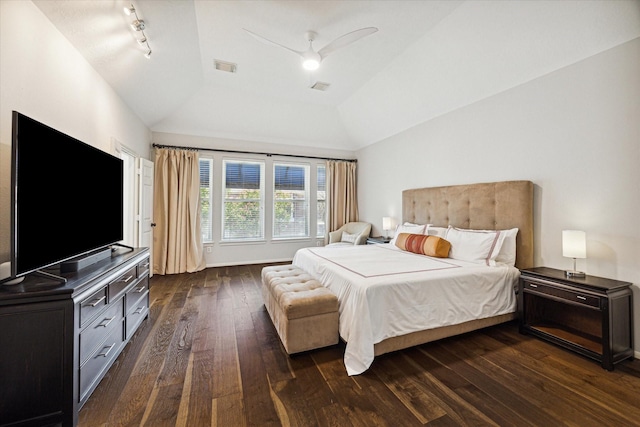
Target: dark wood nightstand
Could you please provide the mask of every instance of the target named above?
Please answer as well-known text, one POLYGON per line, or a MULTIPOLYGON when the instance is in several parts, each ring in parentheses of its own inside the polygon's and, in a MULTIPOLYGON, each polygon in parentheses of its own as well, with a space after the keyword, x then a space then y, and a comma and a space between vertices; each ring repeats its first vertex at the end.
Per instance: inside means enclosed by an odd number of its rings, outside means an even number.
POLYGON ((385 244, 390 242, 392 238, 388 237, 376 236, 378 237, 368 237, 366 243, 369 244, 385 244))
POLYGON ((566 277, 564 271, 545 267, 521 270, 518 298, 518 310, 521 333, 530 334, 549 341, 600 362, 604 368, 610 371, 614 369, 614 364, 633 356, 632 294, 629 283, 588 275, 582 278, 566 277))

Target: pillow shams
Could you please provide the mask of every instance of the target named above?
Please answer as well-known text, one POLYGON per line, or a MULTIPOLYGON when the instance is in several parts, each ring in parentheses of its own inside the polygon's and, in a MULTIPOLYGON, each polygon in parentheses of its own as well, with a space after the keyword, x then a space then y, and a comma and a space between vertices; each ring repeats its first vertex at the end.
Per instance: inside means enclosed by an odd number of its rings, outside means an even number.
POLYGON ((397 226, 394 236, 389 243, 392 245, 394 245, 399 234, 403 233, 416 234, 425 234, 426 229, 427 225, 422 225, 407 223, 397 226))
POLYGON ((451 227, 447 230, 446 239, 451 243, 450 258, 492 266, 496 266, 496 260, 502 244, 502 239, 500 238, 501 230, 474 230, 460 229, 451 227))
POLYGON ((395 244, 400 249, 414 253, 424 255, 435 257, 444 258, 448 257, 451 245, 447 240, 436 236, 431 236, 420 234, 400 233, 397 237, 395 244))
POLYGON ((440 227, 429 224, 428 226, 427 224, 426 234, 440 237, 444 238, 445 237, 448 230, 448 227, 440 227))

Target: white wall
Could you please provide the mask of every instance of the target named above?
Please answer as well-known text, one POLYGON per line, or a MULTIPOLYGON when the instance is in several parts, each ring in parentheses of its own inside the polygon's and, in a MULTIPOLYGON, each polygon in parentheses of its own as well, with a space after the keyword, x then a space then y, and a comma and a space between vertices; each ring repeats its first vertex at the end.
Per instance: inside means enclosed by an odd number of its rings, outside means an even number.
POLYGON ((571 228, 583 230, 587 233, 587 260, 578 260, 578 269, 590 274, 634 283, 635 339, 636 352, 640 351, 640 206, 640 37, 532 81, 421 124, 358 152, 359 170, 358 185, 361 219, 374 224, 374 234, 381 234, 382 216, 391 216, 401 221, 401 193, 403 189, 506 180, 531 180, 535 186, 535 265, 563 269, 571 268, 572 260, 562 257, 561 230, 571 228))
POLYGON ((16 110, 76 138, 113 154, 112 139, 116 140, 135 151, 139 156, 148 158, 151 135, 149 130, 79 53, 31 1, 1 0, 0 5, 0 262, 9 259, 10 156, 12 120, 12 111, 16 110))
MULTIPOLYGON (((270 212, 265 212, 265 240, 260 242, 222 243, 220 239, 222 234, 221 219, 222 180, 221 180, 222 162, 224 158, 239 159, 257 159, 265 162, 265 174, 269 175, 273 169, 273 161, 292 162, 309 165, 311 170, 310 181, 310 193, 312 198, 316 193, 315 171, 318 164, 325 164, 325 160, 300 158, 215 152, 203 150, 200 156, 213 158, 213 242, 205 243, 205 258, 207 267, 287 261, 292 260, 297 249, 324 244, 324 239, 315 238, 315 211, 311 208, 310 219, 310 230, 313 237, 288 240, 274 240, 271 236, 271 228, 272 216, 270 212)), ((250 141, 244 141, 153 132, 153 143, 164 145, 265 153, 280 153, 289 155, 354 159, 354 152, 339 150, 325 150, 307 147, 299 147, 250 141)), ((268 181, 265 190, 265 200, 273 199, 273 190, 269 186, 268 181)))

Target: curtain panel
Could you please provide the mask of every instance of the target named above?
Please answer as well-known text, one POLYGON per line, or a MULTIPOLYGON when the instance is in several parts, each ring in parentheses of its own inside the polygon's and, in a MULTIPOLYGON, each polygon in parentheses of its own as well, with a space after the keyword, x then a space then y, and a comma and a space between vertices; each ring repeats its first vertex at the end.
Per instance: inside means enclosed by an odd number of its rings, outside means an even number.
POLYGON ((328 208, 329 216, 328 220, 329 226, 328 230, 333 231, 339 228, 346 223, 359 221, 359 217, 357 199, 356 162, 334 161, 327 161, 327 168, 328 208))
POLYGON ((161 149, 156 149, 155 162, 154 191, 154 220, 156 225, 153 231, 153 271, 157 274, 170 274, 199 271, 205 268, 205 263, 200 226, 199 163, 199 155, 196 151, 176 149, 161 149))

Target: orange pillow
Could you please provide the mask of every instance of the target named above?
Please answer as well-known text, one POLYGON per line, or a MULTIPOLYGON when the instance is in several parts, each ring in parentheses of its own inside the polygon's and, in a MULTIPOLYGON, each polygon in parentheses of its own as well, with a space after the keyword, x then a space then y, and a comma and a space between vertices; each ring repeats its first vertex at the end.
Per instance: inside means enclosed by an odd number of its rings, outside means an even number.
POLYGON ((400 233, 397 238, 395 243, 398 248, 410 252, 434 257, 447 258, 448 256, 451 245, 447 240, 437 236, 417 234, 400 233))

